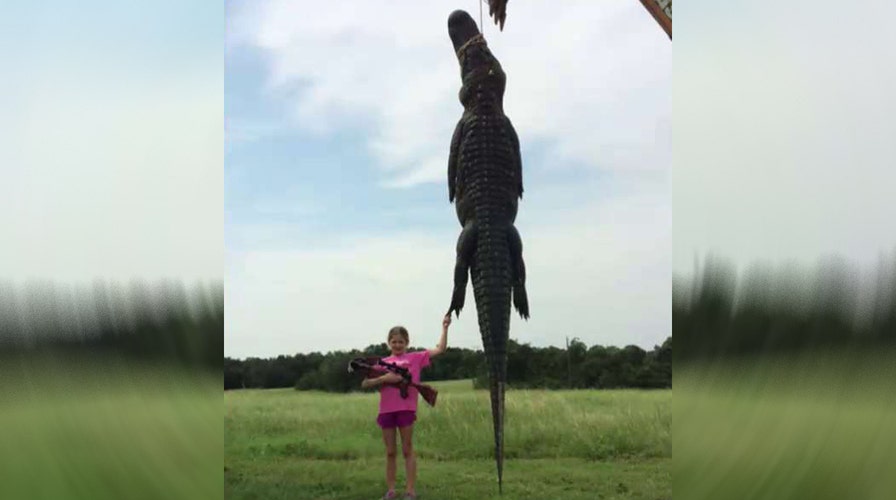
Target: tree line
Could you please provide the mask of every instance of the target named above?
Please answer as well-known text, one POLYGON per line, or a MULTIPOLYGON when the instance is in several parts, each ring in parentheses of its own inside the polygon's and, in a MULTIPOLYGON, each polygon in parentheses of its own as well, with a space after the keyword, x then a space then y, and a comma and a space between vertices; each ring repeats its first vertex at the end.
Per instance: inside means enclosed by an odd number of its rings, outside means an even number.
MULTIPOLYGON (((567 348, 547 347, 535 347, 509 339, 507 373, 509 386, 513 388, 581 389, 642 388, 670 388, 672 383, 672 341, 670 336, 663 344, 648 351, 634 345, 623 347, 593 345, 589 347, 578 339, 571 339, 567 348)), ((358 350, 286 355, 270 358, 224 359, 224 389, 257 388, 289 388, 335 392, 347 392, 359 390, 360 378, 347 372, 349 360, 359 356, 388 356, 390 352, 386 343, 374 344, 358 350)), ((451 347, 422 372, 422 378, 429 381, 444 380, 473 379, 475 387, 485 387, 487 380, 485 357, 481 350, 451 347)), ((410 350, 422 349, 412 346, 410 350)))
POLYGON ((896 253, 880 259, 876 267, 864 270, 840 258, 825 259, 812 268, 793 264, 772 265, 767 263, 755 263, 740 273, 730 261, 717 257, 708 257, 689 280, 676 277, 673 288, 673 331, 679 342, 675 363, 718 358, 762 355, 770 353, 790 353, 804 349, 878 348, 896 345, 896 253))

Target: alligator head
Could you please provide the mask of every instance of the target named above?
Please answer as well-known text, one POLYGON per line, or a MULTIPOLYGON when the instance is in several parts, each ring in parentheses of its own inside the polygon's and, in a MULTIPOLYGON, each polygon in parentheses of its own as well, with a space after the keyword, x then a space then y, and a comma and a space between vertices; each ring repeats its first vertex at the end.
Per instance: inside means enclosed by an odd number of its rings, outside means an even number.
POLYGON ((503 113, 503 99, 506 82, 506 76, 499 62, 490 51, 485 40, 471 16, 463 10, 456 10, 448 17, 448 29, 460 67, 463 85, 459 95, 460 100, 465 108, 481 107, 480 111, 487 112, 491 109, 503 113))

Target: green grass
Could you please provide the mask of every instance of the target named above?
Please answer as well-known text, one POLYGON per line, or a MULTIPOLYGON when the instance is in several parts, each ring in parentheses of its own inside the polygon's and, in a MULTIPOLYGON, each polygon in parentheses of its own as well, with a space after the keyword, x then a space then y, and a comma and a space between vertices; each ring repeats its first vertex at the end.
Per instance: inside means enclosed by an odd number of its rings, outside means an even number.
POLYGON ((896 491, 896 384, 896 353, 885 351, 872 354, 842 350, 837 352, 805 354, 795 357, 769 357, 759 361, 675 368, 676 395, 674 407, 674 487, 680 497, 697 500, 726 498, 751 499, 781 498, 794 499, 847 499, 880 500, 891 499, 896 491))
POLYGON ((198 376, 163 366, 134 366, 109 358, 88 359, 4 360, 0 367, 0 429, 0 499, 142 499, 176 499, 221 498, 223 490, 223 475, 220 463, 222 437, 220 377, 198 376))
MULTIPOLYGON (((506 405, 504 498, 600 499, 671 499, 671 391, 518 391, 508 391, 506 405)), ((332 394, 286 390, 233 390, 225 393, 225 489, 228 499, 351 499, 376 498, 383 493, 385 460, 381 432, 376 425, 377 393, 332 394)), ((433 382, 440 392, 436 408, 420 403, 414 441, 418 462, 418 492, 422 500, 498 498, 488 392, 472 390, 472 381, 433 382)), ((399 457, 398 485, 403 485, 403 459, 399 457)))

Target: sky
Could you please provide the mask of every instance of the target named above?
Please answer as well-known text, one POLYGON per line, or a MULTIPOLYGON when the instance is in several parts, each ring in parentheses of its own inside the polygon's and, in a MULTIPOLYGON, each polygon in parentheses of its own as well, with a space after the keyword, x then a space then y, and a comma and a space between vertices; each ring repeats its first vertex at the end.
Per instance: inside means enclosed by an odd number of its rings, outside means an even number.
MULTIPOLYGON (((458 100, 459 70, 446 27, 451 10, 462 7, 479 20, 478 3, 343 1, 326 4, 290 1, 228 2, 225 66, 224 224, 226 247, 225 356, 240 358, 359 348, 384 341, 389 328, 400 323, 409 329, 414 347, 434 346, 451 296, 456 241, 461 229, 447 194, 448 143, 463 109, 458 100)), ((670 336, 671 210, 669 178, 671 163, 671 43, 639 2, 511 2, 503 33, 486 20, 484 35, 507 73, 505 108, 521 139, 525 189, 516 224, 523 240, 531 314, 527 322, 512 314, 510 337, 537 346, 564 346, 566 337, 577 337, 588 345, 637 345, 649 350, 670 336)), ((470 285, 466 308, 451 326, 448 346, 482 348, 470 285)))
POLYGON ((98 279, 119 283, 172 279, 188 283, 222 281, 224 266, 222 211, 223 201, 223 77, 224 9, 196 1, 118 2, 90 0, 76 3, 56 1, 4 2, 0 8, 1 34, 3 74, 0 80, 0 215, 0 280, 20 287, 38 281, 65 285, 86 285, 98 279))
MULTIPOLYGON (((445 24, 451 8, 465 8, 478 20, 478 4, 426 2, 234 2, 217 6, 195 1, 117 2, 98 0, 77 3, 38 0, 0 5, 2 56, 0 135, 0 278, 4 285, 40 280, 61 284, 162 279, 227 281, 226 355, 239 357, 354 348, 382 341, 390 325, 405 324, 422 346, 436 343, 441 316, 449 301, 458 225, 444 185, 448 143, 461 109, 456 97, 460 82, 445 24)), ((674 84, 671 43, 638 2, 512 2, 503 34, 486 20, 485 35, 509 75, 505 106, 522 140, 526 190, 517 223, 523 239, 533 317, 526 323, 513 315, 511 337, 535 345, 563 345, 567 335, 590 344, 654 346, 669 335, 670 274, 692 272, 694 259, 713 252, 744 266, 758 260, 811 262, 830 254, 872 266, 882 254, 896 255, 896 231, 892 231, 894 131, 896 67, 887 64, 896 36, 887 24, 896 6, 876 1, 850 11, 802 2, 689 2, 678 6, 674 84)), ((469 306, 451 328, 450 345, 480 348, 474 308, 469 306)))
POLYGON ((886 2, 863 2, 859 5, 830 2, 744 2, 724 3, 701 0, 677 4, 676 49, 673 92, 674 140, 671 186, 674 217, 673 257, 675 274, 692 275, 695 260, 713 252, 744 268, 760 261, 781 265, 791 262, 810 267, 830 257, 838 257, 857 267, 873 273, 882 257, 896 264, 896 232, 894 228, 896 125, 892 117, 896 106, 896 65, 890 64, 896 35, 890 26, 896 7, 886 2))

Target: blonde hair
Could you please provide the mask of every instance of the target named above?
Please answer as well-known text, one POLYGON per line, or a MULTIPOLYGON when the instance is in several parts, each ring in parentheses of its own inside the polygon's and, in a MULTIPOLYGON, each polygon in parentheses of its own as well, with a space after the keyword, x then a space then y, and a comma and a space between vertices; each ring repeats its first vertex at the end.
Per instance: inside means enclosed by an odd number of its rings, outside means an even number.
POLYGON ((409 341, 409 336, 408 332, 406 328, 402 326, 396 326, 391 328, 388 334, 387 341, 391 341, 393 337, 398 336, 402 337, 407 344, 409 341))

